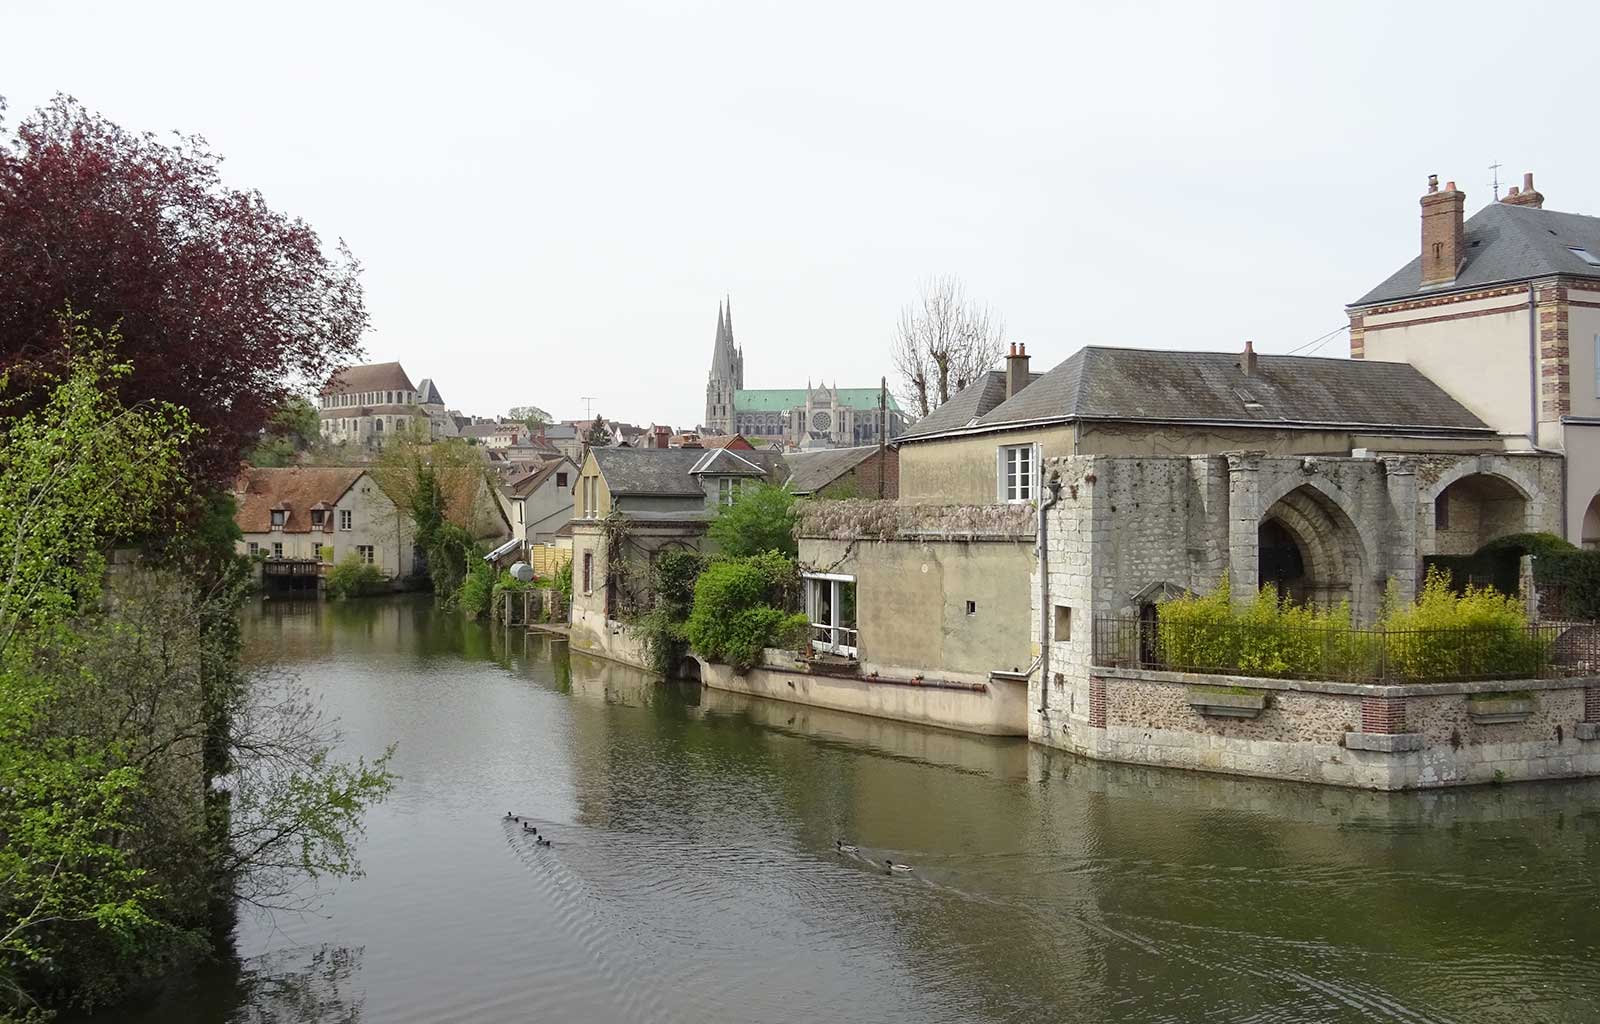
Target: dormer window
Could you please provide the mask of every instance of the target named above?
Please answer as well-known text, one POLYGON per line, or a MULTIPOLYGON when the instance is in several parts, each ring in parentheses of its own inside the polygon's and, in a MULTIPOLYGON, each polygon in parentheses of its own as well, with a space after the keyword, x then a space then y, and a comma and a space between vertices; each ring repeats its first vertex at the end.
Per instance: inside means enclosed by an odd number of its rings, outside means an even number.
POLYGON ((323 526, 325 517, 325 511, 321 509, 312 509, 310 512, 310 521, 313 529, 319 528, 323 526))
POLYGON ((1591 267, 1600 267, 1600 257, 1581 247, 1569 247, 1569 251, 1578 257, 1591 267))
POLYGON ((270 515, 270 523, 273 530, 282 530, 286 524, 287 510, 283 509, 272 509, 270 515))

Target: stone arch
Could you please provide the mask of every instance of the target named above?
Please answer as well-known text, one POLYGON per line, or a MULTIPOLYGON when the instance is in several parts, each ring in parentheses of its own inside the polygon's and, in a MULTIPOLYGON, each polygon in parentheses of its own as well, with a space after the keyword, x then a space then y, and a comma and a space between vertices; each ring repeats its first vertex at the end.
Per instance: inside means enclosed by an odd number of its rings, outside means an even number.
POLYGON ((1579 534, 1580 546, 1588 550, 1600 549, 1600 494, 1596 494, 1587 505, 1581 521, 1579 534))
POLYGON ((1443 555, 1471 555, 1494 538, 1527 531, 1529 527, 1530 495, 1518 482, 1507 476, 1492 472, 1471 471, 1453 474, 1448 481, 1430 488, 1431 502, 1422 506, 1425 528, 1429 536, 1429 553, 1443 555))
POLYGON ((1289 488, 1267 506, 1258 523, 1258 584, 1274 583, 1289 598, 1330 608, 1348 600, 1356 617, 1375 606, 1376 595, 1371 573, 1371 550, 1359 525, 1346 508, 1317 482, 1306 481, 1289 488))

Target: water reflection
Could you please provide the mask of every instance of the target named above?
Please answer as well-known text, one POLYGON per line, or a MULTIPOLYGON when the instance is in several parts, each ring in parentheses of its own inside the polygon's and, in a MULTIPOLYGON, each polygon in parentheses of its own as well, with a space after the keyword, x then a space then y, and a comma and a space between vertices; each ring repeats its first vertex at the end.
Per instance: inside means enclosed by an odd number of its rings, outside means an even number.
MULTIPOLYGON (((968 736, 654 681, 541 636, 471 627, 418 599, 292 609, 264 608, 248 623, 253 654, 292 662, 344 720, 350 753, 369 753, 398 738, 401 788, 370 822, 366 879, 340 889, 321 918, 240 928, 243 954, 364 945, 367 954, 339 983, 363 995, 366 1014, 381 1021, 572 1019, 809 1021, 823 1015, 878 1021, 1576 1021, 1593 1019, 1600 955, 1600 784, 1554 784, 1415 795, 1362 793, 1087 762, 1012 741, 968 736), (544 849, 499 819, 505 808, 532 816, 556 845, 544 849), (885 876, 883 857, 914 864, 911 875, 885 876), (839 837, 861 849, 841 855, 839 837)), ((231 1013, 198 1003, 185 1020, 267 1020, 274 1011, 255 987, 231 1013)))

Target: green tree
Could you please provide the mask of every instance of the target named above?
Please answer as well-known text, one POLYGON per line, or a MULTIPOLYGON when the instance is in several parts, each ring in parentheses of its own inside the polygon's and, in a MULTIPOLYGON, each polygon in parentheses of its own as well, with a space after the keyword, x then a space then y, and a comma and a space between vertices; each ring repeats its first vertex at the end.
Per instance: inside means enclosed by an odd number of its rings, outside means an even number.
POLYGON ((805 614, 788 611, 798 604, 799 578, 795 562, 772 550, 758 555, 712 562, 700 573, 695 584, 693 609, 683 633, 695 651, 707 659, 731 664, 738 671, 747 671, 759 661, 764 646, 801 647, 808 639, 810 624, 805 614))
POLYGON ((538 406, 527 405, 510 408, 507 418, 524 423, 530 430, 536 430, 553 422, 552 418, 548 412, 538 406))
POLYGON ((584 443, 590 447, 606 447, 612 444, 613 435, 606 422, 602 416, 596 416, 584 437, 584 443))
POLYGON ((312 450, 320 443, 320 423, 316 408, 302 396, 293 396, 272 415, 262 433, 261 440, 247 457, 252 465, 264 467, 278 467, 290 465, 297 455, 312 450))
POLYGON ((731 557, 744 557, 770 551, 776 551, 792 559, 798 556, 798 546, 794 533, 797 513, 795 496, 781 487, 769 484, 743 487, 732 504, 723 507, 709 527, 709 535, 724 555, 731 557))

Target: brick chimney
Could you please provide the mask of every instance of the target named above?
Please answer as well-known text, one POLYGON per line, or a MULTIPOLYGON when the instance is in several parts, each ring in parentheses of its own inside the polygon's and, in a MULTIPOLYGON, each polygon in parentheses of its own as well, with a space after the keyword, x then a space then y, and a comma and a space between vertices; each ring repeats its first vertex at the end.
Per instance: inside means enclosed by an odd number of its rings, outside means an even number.
POLYGON ((1248 340, 1245 342, 1244 351, 1239 365, 1245 377, 1251 377, 1255 375, 1257 370, 1257 355, 1253 348, 1253 341, 1248 340))
POLYGON ((1012 343, 1006 359, 1006 398, 1010 398, 1029 384, 1029 359, 1023 343, 1012 343))
POLYGON ((653 447, 660 449, 665 449, 669 447, 671 432, 670 426, 657 425, 654 429, 654 440, 653 447))
POLYGON ((1501 199, 1502 203, 1513 205, 1530 206, 1537 209, 1542 209, 1544 196, 1535 190, 1533 182, 1533 175, 1530 171, 1524 174, 1522 188, 1512 186, 1506 196, 1501 199))
POLYGON ((1464 253, 1463 228, 1465 193, 1457 190, 1454 181, 1447 183, 1443 191, 1439 189, 1437 175, 1429 175, 1428 192, 1420 199, 1422 244, 1421 285, 1426 286, 1455 281, 1464 253))

